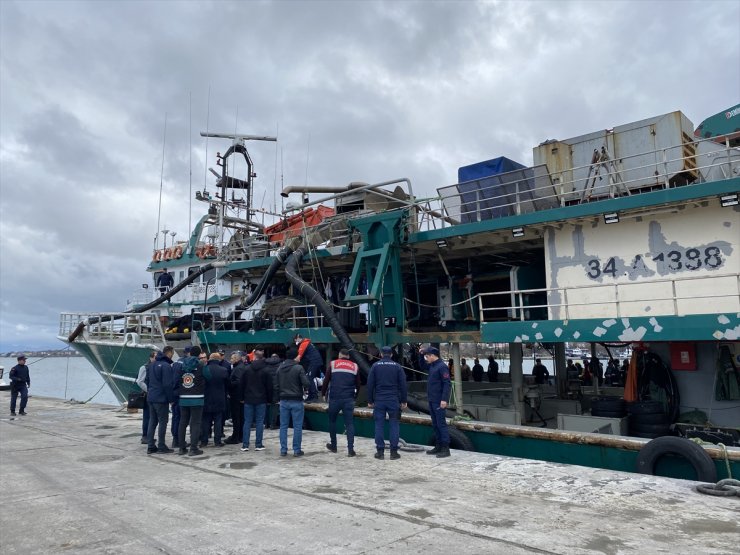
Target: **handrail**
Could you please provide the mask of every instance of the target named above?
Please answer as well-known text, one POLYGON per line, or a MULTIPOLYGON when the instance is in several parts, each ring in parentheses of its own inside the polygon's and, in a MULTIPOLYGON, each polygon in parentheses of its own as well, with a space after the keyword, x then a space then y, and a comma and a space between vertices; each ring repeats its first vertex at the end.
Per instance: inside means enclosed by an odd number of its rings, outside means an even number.
MULTIPOLYGON (((698 175, 694 185, 702 183, 702 171, 720 167, 726 177, 732 176, 732 167, 740 162, 740 149, 729 146, 729 135, 724 135, 724 145, 717 142, 720 137, 694 140, 672 146, 613 159, 603 162, 567 168, 557 172, 551 172, 529 178, 512 179, 504 183, 513 186, 519 181, 535 180, 544 180, 548 183, 544 186, 530 188, 526 192, 538 201, 554 201, 561 206, 571 203, 575 204, 583 202, 577 198, 583 190, 578 190, 576 186, 586 180, 593 179, 593 174, 589 177, 574 177, 580 172, 582 174, 595 167, 603 167, 600 177, 606 178, 603 183, 594 185, 590 197, 599 197, 606 192, 614 198, 616 191, 607 191, 617 185, 629 194, 637 192, 648 184, 630 190, 630 186, 647 180, 646 174, 639 174, 640 170, 660 167, 661 171, 650 176, 652 187, 670 188, 669 176, 681 172, 669 170, 669 165, 682 161, 690 163, 680 171, 690 171, 698 175), (625 168, 625 162, 647 156, 653 154, 661 154, 660 161, 625 168), (696 147, 700 144, 708 142, 717 148, 711 151, 699 153, 696 147), (697 164, 701 156, 714 156, 714 160, 704 165, 697 164), (574 175, 573 179, 563 181, 562 177, 567 174, 574 175), (610 178, 619 178, 614 183, 610 183, 610 178), (673 150, 678 150, 678 157, 672 154, 673 150), (736 161, 732 156, 739 156, 736 161), (638 177, 630 177, 632 173, 638 177), (552 193, 555 188, 558 192, 552 193)), ((477 213, 481 210, 502 210, 513 209, 515 214, 520 214, 530 201, 523 203, 518 198, 523 192, 516 193, 517 201, 509 202, 510 193, 501 194, 494 189, 500 188, 501 184, 481 188, 474 191, 485 195, 474 200, 463 202, 461 193, 456 192, 444 197, 444 191, 457 188, 457 184, 439 188, 440 196, 436 199, 445 206, 447 211, 463 216, 477 213), (462 210, 466 205, 474 205, 478 208, 462 210), (481 202, 485 203, 484 207, 479 206, 481 202)))
MULTIPOLYGON (((483 293, 478 293, 479 314, 481 323, 486 321, 485 317, 486 313, 504 311, 513 315, 518 314, 517 320, 526 321, 525 315, 527 310, 538 308, 565 308, 565 313, 563 319, 571 319, 570 308, 582 306, 595 306, 614 305, 616 309, 616 317, 622 317, 621 310, 621 305, 650 301, 673 301, 673 315, 678 316, 679 312, 678 301, 719 298, 740 300, 740 273, 729 273, 717 275, 692 276, 626 283, 619 283, 584 285, 568 287, 526 289, 483 293), (733 293, 707 294, 698 294, 694 292, 689 296, 678 296, 676 292, 676 283, 697 280, 704 280, 709 279, 716 280, 723 278, 733 278, 737 286, 737 292, 733 293), (670 283, 672 292, 671 296, 657 297, 653 294, 644 298, 631 298, 621 301, 618 292, 620 288, 650 285, 659 283, 670 283), (568 302, 568 292, 605 288, 614 288, 615 292, 614 300, 602 299, 592 302, 568 302), (549 294, 554 292, 562 293, 563 302, 540 304, 525 304, 525 296, 538 293, 545 293, 549 294), (484 307, 484 300, 491 297, 504 295, 509 296, 514 295, 518 303, 508 306, 484 307)), ((735 312, 737 308, 730 308, 729 311, 735 312)))

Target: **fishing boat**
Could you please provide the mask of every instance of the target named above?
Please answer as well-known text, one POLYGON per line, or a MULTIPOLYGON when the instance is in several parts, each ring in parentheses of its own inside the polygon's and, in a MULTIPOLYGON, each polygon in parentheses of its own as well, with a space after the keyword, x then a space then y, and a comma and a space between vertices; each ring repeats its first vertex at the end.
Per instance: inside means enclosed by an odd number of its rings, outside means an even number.
MULTIPOLYGON (((231 134, 206 134, 230 142, 213 185, 195 193, 205 212, 187 240, 166 245, 156 246, 148 267, 153 281, 135 293, 121 312, 61 315, 59 337, 91 361, 123 403, 151 349, 197 344, 208 350, 249 350, 260 343, 282 353, 297 333, 312 340, 328 363, 343 346, 366 372, 382 345, 390 345, 407 370, 412 401, 401 430, 408 441, 427 444, 431 435, 425 404, 420 344, 434 344, 446 350, 457 366, 466 345, 500 345, 511 361, 506 382, 462 382, 457 372, 449 416, 454 418, 454 447, 633 471, 641 449, 653 437, 679 434, 721 440, 723 447, 705 448, 720 476, 740 469, 740 407, 740 181, 739 106, 729 109, 735 132, 705 136, 679 111, 564 140, 547 140, 534 147, 531 167, 500 157, 458 168, 458 183, 438 188, 434 197, 418 196, 407 177, 376 183, 353 182, 342 186, 288 186, 281 192, 289 201, 284 212, 270 215, 253 201, 255 171, 246 145, 273 137, 231 134), (629 352, 636 376, 627 393, 621 386, 585 385, 567 377, 566 343, 601 345, 610 353, 629 352), (523 374, 522 347, 541 344, 554 358, 555 385, 533 386, 523 374), (242 158, 247 170, 241 177, 229 170, 234 157, 242 158), (161 286, 164 269, 173 276, 173 284, 161 286), (694 423, 680 421, 693 412, 694 423)), ((326 429, 325 404, 307 404, 307 424, 317 429, 326 429)), ((691 475, 691 466, 677 459, 656 472, 680 476, 691 475)), ((357 408, 358 433, 372 435, 370 411, 357 408)))

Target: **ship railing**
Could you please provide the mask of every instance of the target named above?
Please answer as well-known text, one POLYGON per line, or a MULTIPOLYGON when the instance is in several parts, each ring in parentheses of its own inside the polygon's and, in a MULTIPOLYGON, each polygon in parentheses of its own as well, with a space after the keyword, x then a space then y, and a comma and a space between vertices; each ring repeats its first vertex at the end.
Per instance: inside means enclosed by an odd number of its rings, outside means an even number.
MULTIPOLYGON (((328 218, 317 224, 303 227, 297 230, 295 229, 285 230, 282 241, 269 241, 266 236, 251 236, 240 241, 231 240, 221 245, 215 245, 219 258, 228 261, 250 260, 274 256, 289 238, 300 236, 304 238, 313 235, 312 242, 315 249, 319 250, 348 245, 352 236, 347 221, 351 218, 341 215, 328 218)), ((353 213, 351 217, 357 217, 360 213, 353 213)), ((364 211, 364 215, 371 211, 364 211)))
POLYGON ((734 177, 740 173, 740 148, 730 146, 730 135, 706 139, 689 140, 681 144, 590 164, 567 168, 557 172, 549 172, 546 165, 535 166, 440 188, 438 192, 439 209, 448 219, 437 217, 432 224, 428 218, 420 218, 419 229, 445 227, 456 223, 467 223, 534 212, 542 210, 687 185, 696 185, 706 182, 734 177))
POLYGON ((209 312, 204 314, 194 313, 194 320, 199 322, 194 325, 196 330, 225 331, 273 330, 303 328, 320 328, 325 326, 325 318, 315 304, 294 305, 283 314, 278 316, 272 315, 262 315, 258 314, 248 319, 243 319, 241 313, 233 312, 223 318, 217 313, 209 312))
POLYGON ((162 344, 164 340, 164 332, 158 316, 152 313, 139 314, 103 313, 64 313, 60 314, 59 336, 68 337, 75 331, 80 323, 86 323, 83 333, 86 340, 95 341, 111 341, 123 343, 149 343, 162 344))
POLYGON ((497 292, 479 293, 478 298, 480 321, 521 320, 544 320, 542 313, 546 309, 551 318, 566 320, 577 318, 628 317, 645 316, 644 307, 648 305, 663 308, 651 310, 650 315, 660 316, 731 312, 740 312, 740 273, 726 273, 661 279, 644 282, 618 283, 568 287, 525 289, 497 292), (712 280, 713 287, 702 290, 691 286, 700 280, 712 280), (510 299, 510 304, 503 306, 494 301, 502 296, 510 299), (537 302, 543 295, 547 297, 547 302, 537 302), (649 290, 644 295, 639 292, 648 286, 649 290), (589 291, 595 293, 592 299, 587 299, 589 291), (656 284, 663 284, 663 288, 656 289, 656 284), (721 280, 723 287, 717 287, 721 280))

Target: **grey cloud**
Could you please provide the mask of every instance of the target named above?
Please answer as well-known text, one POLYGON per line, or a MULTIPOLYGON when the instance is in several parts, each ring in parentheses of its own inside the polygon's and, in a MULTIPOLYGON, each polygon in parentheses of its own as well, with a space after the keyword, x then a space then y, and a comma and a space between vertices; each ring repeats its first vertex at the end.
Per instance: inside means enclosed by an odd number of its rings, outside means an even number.
POLYGON ((145 272, 156 228, 160 178, 163 184, 162 220, 181 237, 186 233, 191 152, 193 188, 214 183, 207 171, 222 143, 200 139, 200 130, 273 134, 279 129, 277 176, 274 143, 251 145, 258 176, 255 200, 273 205, 272 189, 305 181, 309 139, 308 183, 338 185, 355 180, 374 182, 409 176, 418 194, 435 195, 435 188, 453 183, 459 166, 502 155, 530 164, 532 147, 549 138, 565 138, 680 109, 695 123, 736 102, 740 84, 737 3, 723 2, 280 2, 3 2, 0 12, 0 275, 1 285, 0 344, 29 338, 29 332, 16 332, 15 324, 24 324, 49 345, 59 309, 120 309, 132 290, 149 278, 145 272), (168 119, 163 173, 160 177, 165 113, 168 119), (34 252, 33 269, 15 263, 34 252))

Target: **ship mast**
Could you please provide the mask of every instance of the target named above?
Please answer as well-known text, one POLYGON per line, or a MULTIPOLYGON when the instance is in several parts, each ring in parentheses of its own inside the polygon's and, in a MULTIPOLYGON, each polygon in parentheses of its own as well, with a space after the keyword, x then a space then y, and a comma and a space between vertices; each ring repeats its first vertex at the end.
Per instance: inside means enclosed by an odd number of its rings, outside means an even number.
POLYGON ((232 139, 232 144, 223 156, 219 155, 219 163, 221 167, 221 175, 217 184, 221 191, 221 207, 219 217, 219 237, 223 235, 223 223, 228 203, 227 196, 227 189, 243 189, 246 193, 246 217, 249 222, 254 214, 253 203, 253 181, 256 176, 251 158, 244 142, 249 140, 268 141, 277 142, 277 137, 229 133, 223 133, 201 132, 200 135, 204 137, 215 138, 232 139), (227 174, 228 157, 236 153, 242 154, 247 166, 247 172, 246 181, 227 174))

